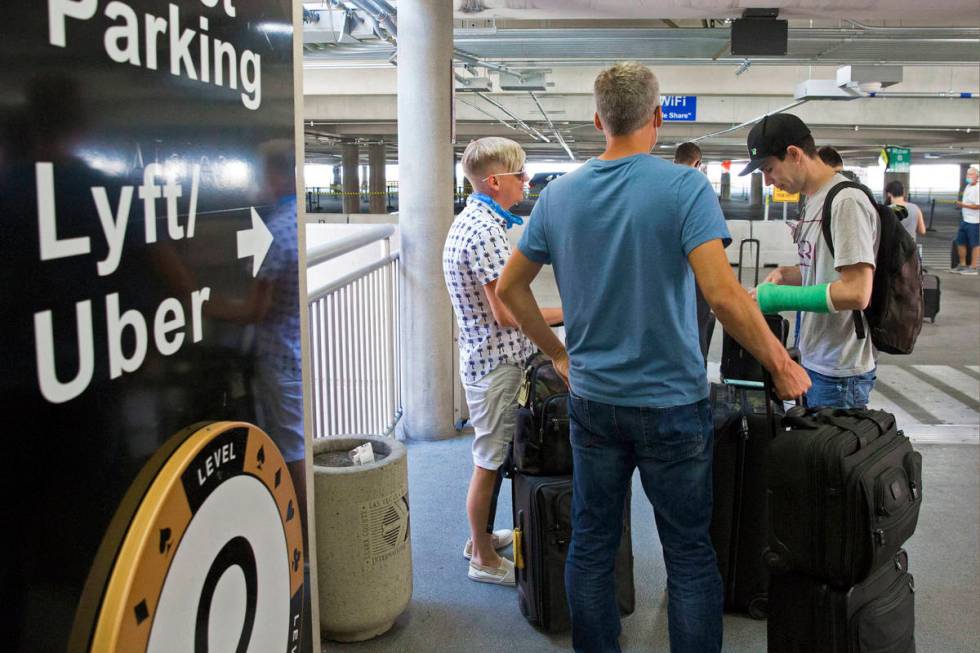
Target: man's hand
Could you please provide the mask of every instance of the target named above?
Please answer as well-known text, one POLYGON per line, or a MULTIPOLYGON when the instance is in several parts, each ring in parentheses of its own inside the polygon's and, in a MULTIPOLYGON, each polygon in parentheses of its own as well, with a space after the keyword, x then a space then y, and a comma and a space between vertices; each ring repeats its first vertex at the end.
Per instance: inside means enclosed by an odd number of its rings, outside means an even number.
POLYGON ((563 349, 558 355, 552 358, 554 368, 559 375, 564 381, 566 385, 570 388, 569 377, 569 361, 567 351, 563 349))
POLYGON ((774 387, 777 396, 784 400, 793 400, 803 396, 811 386, 811 381, 806 372, 802 367, 787 356, 783 364, 772 374, 774 387))
MULTIPOLYGON (((785 273, 787 268, 777 267, 770 272, 765 278, 762 283, 772 283, 778 285, 795 285, 791 283, 788 284, 789 280, 785 273)), ((753 300, 757 298, 757 288, 753 288, 748 291, 753 300)))
MULTIPOLYGON (((776 268, 769 273, 764 280, 763 283, 773 283, 779 285, 783 283, 783 274, 781 268, 776 268)), ((753 290, 753 296, 754 294, 754 288, 753 290)))

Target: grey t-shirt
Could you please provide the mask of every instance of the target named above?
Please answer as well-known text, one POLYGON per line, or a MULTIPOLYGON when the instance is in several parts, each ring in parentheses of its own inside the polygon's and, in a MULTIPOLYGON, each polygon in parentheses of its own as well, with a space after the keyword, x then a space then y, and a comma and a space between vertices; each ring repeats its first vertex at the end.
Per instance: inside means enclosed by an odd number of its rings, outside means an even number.
MULTIPOLYGON (((879 221, 876 211, 860 189, 844 189, 837 194, 833 202, 831 227, 836 254, 832 256, 821 232, 822 209, 827 192, 836 184, 848 180, 838 173, 821 189, 808 197, 802 220, 798 223, 794 237, 797 242, 803 285, 818 285, 839 280, 837 268, 860 263, 875 265, 880 234, 879 221)), ((845 377, 867 373, 875 367, 877 354, 869 336, 860 340, 856 338, 852 311, 845 310, 837 313, 803 313, 799 345, 804 366, 826 376, 845 377)))
POLYGON ((904 205, 906 207, 908 215, 901 222, 902 225, 912 237, 913 241, 917 240, 917 229, 919 216, 921 215, 921 211, 918 206, 907 201, 904 205))

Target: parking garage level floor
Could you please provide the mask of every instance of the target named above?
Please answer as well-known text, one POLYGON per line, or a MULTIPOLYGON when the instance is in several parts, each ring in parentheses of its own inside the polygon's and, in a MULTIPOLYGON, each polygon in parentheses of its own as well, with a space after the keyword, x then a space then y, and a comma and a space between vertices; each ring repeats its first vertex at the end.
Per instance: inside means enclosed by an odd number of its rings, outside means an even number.
MULTIPOLYGON (((544 652, 572 650, 569 635, 551 636, 533 628, 520 613, 515 589, 476 583, 466 578, 467 563, 460 554, 468 532, 464 510, 467 485, 471 469, 469 437, 463 436, 446 441, 409 444, 409 477, 415 593, 409 606, 389 633, 372 641, 343 645, 324 641, 323 650, 398 653, 479 653, 544 652)), ((916 636, 920 653, 974 653, 980 649, 980 616, 978 566, 978 447, 973 445, 923 445, 917 445, 924 458, 924 499, 917 532, 906 546, 916 585, 916 636)), ((622 647, 625 652, 668 651, 664 563, 651 508, 642 491, 638 476, 634 476, 632 510, 636 597, 636 612, 623 619, 622 647)), ((724 651, 732 653, 760 653, 765 651, 765 622, 726 614, 724 651)), ((510 526, 511 504, 509 480, 504 482, 497 514, 497 527, 510 526)))

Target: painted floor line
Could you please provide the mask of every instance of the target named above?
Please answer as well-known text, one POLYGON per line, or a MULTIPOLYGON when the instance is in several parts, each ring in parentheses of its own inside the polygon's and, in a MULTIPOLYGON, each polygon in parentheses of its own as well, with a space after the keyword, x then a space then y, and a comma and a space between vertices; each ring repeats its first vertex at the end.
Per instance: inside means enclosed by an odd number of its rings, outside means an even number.
POLYGON ((912 424, 902 429, 912 442, 918 444, 961 444, 980 445, 980 425, 954 425, 948 424, 942 425, 912 424))
MULTIPOLYGON (((954 397, 972 407, 975 414, 978 409, 978 398, 980 398, 980 380, 951 366, 945 365, 914 365, 913 368, 940 381, 951 388, 956 389, 965 396, 961 397, 954 397)), ((980 422, 980 418, 974 421, 980 422)))
POLYGON ((915 424, 920 422, 895 402, 890 399, 876 388, 870 395, 868 405, 870 408, 882 410, 891 413, 895 416, 896 422, 901 429, 905 424, 915 424))
POLYGON ((920 407, 936 418, 938 422, 946 424, 969 424, 977 422, 977 412, 975 408, 959 401, 911 371, 902 367, 890 365, 879 366, 877 384, 887 386, 907 400, 920 407))

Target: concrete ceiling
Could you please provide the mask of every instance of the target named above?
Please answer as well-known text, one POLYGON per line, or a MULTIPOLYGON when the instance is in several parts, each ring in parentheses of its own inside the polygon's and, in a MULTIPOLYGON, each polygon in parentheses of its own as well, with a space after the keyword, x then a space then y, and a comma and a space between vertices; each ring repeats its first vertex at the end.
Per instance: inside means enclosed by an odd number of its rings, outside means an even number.
MULTIPOLYGON (((457 151, 475 136, 504 135, 523 143, 532 159, 569 160, 554 131, 558 132, 578 160, 601 153, 603 136, 592 127, 591 81, 604 64, 625 59, 644 61, 659 74, 662 94, 698 96, 698 122, 666 124, 660 138, 664 155, 681 141, 699 139, 707 159, 742 158, 747 127, 737 125, 791 105, 794 85, 806 79, 833 79, 838 64, 904 63, 904 80, 878 97, 839 102, 815 101, 788 109, 809 122, 819 143, 836 145, 855 164, 875 161, 882 144, 910 146, 916 161, 975 161, 980 151, 980 7, 976 0, 923 3, 866 1, 765 3, 781 9, 780 16, 790 18, 789 53, 784 57, 734 57, 729 54, 729 29, 722 19, 740 15, 743 8, 761 3, 730 1, 687 2, 504 0, 475 3, 456 0, 455 48, 475 57, 465 71, 459 59, 458 77, 474 75, 493 77, 493 90, 488 94, 456 93, 457 151), (497 72, 479 65, 545 71, 551 86, 533 97, 523 92, 500 92, 497 72), (479 12, 460 11, 464 7, 484 6, 479 12)), ((396 48, 365 27, 371 21, 356 11, 352 18, 363 20, 358 38, 326 45, 308 37, 304 61, 308 159, 335 163, 341 142, 385 140, 392 160, 397 157, 396 76, 389 61, 396 48)))
POLYGON ((977 1, 973 0, 943 0, 932 2, 923 2, 916 0, 767 0, 763 1, 755 0, 454 0, 456 18, 487 17, 527 19, 604 19, 617 18, 640 19, 647 18, 668 19, 737 18, 744 10, 762 7, 779 9, 781 18, 798 19, 825 19, 829 17, 846 16, 854 19, 920 21, 933 22, 938 14, 953 22, 966 21, 975 26, 980 20, 977 1))

